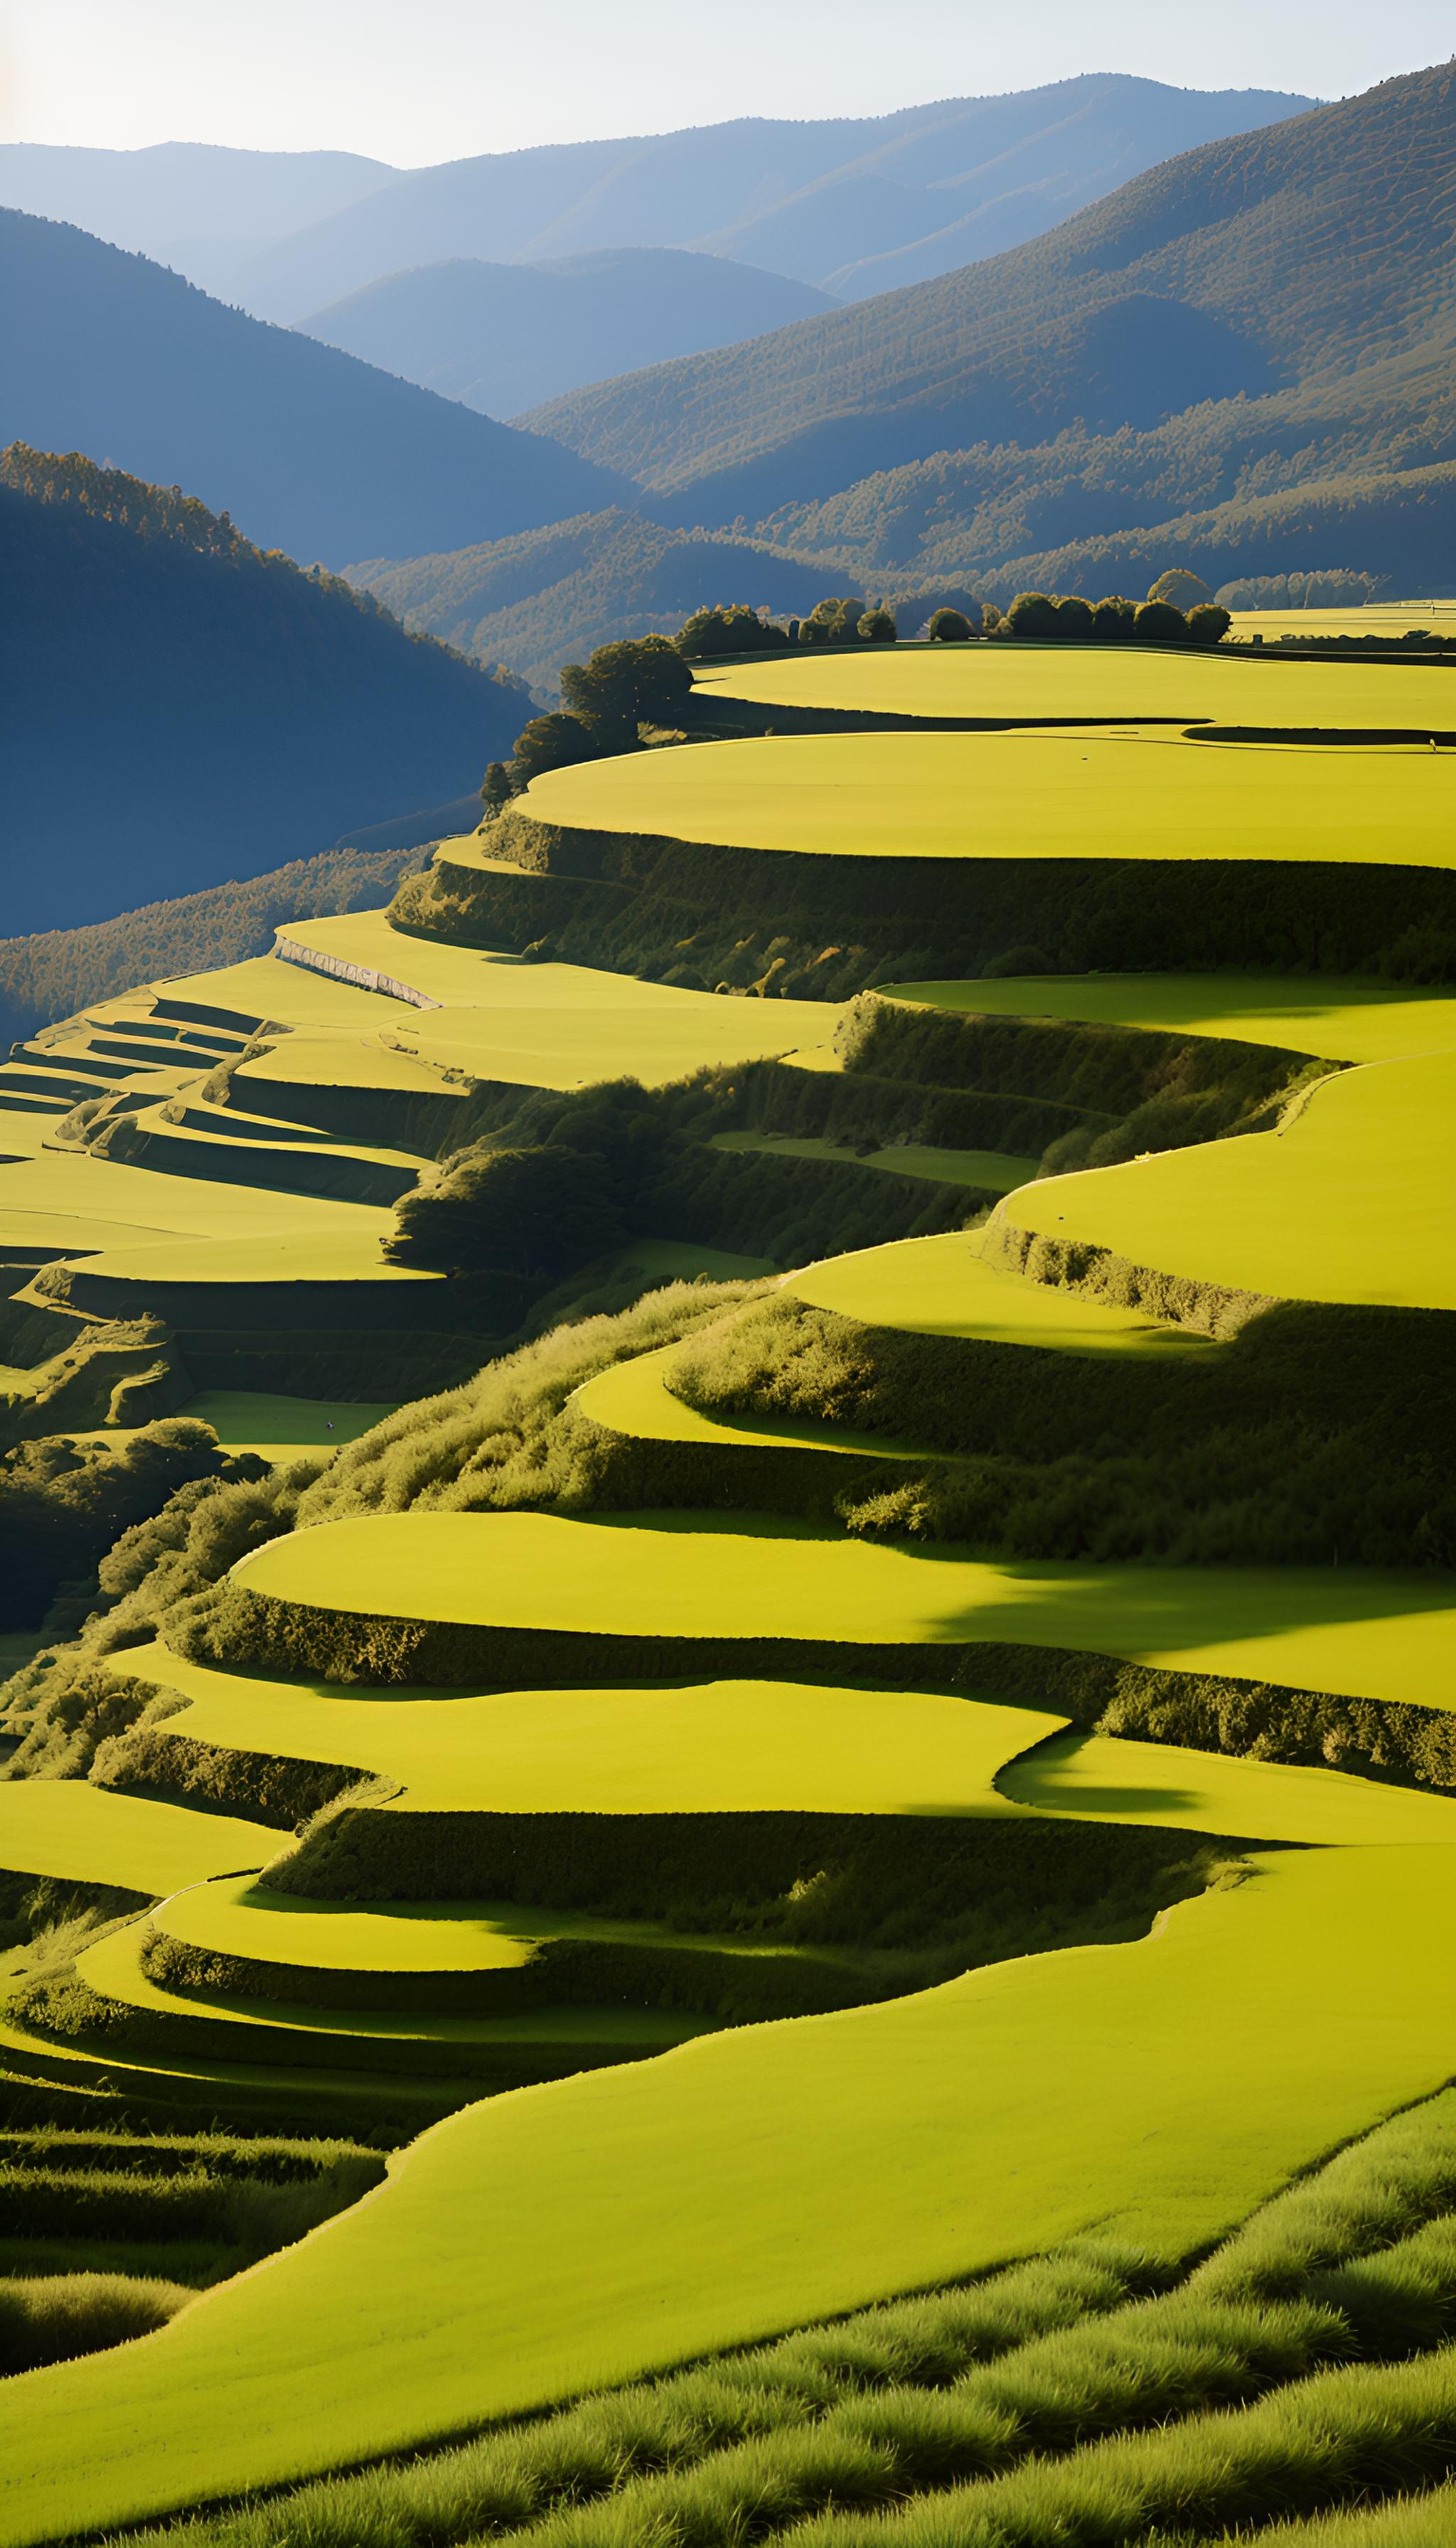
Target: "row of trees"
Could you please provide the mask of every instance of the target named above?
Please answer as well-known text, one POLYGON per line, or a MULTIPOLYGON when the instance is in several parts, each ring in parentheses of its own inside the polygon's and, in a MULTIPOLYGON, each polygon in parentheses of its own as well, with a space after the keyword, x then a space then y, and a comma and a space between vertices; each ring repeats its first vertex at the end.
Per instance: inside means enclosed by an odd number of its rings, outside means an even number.
POLYGON ((637 748, 644 728, 672 729, 692 688, 691 676, 683 656, 670 639, 656 634, 635 640, 620 640, 594 650, 587 665, 566 665, 560 678, 564 708, 531 718, 517 738, 510 762, 490 764, 481 793, 487 812, 497 812, 543 772, 637 748))
MULTIPOLYGON (((701 609, 687 620, 674 641, 657 634, 598 647, 586 666, 566 665, 561 676, 562 709, 532 717, 517 738, 510 762, 492 762, 481 792, 487 812, 497 812, 543 772, 637 748, 645 729, 674 730, 692 688, 689 664, 721 657, 812 647, 894 644, 899 635, 895 614, 881 602, 866 607, 858 595, 824 597, 806 618, 777 625, 742 603, 701 609)), ((932 642, 957 643, 979 638, 1056 642, 1217 644, 1230 625, 1228 611, 1205 598, 1186 611, 1168 592, 1208 592, 1199 578, 1173 569, 1142 603, 1112 595, 1093 603, 1078 595, 1019 594, 1005 613, 986 603, 974 624, 969 611, 943 605, 930 615, 927 634, 932 642)))

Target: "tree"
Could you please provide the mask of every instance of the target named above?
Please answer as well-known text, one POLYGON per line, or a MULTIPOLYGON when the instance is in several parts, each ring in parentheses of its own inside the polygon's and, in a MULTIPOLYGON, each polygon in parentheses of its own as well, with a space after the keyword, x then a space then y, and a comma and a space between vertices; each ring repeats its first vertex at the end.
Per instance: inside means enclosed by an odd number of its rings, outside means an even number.
POLYGON ((515 741, 513 764, 521 786, 548 771, 577 764, 597 757, 597 742, 578 717, 560 712, 547 712, 530 720, 515 741))
POLYGON ((1186 614, 1195 604, 1213 601, 1213 592, 1202 579, 1186 568, 1172 568, 1160 575, 1150 588, 1147 596, 1148 601, 1166 601, 1186 614))
POLYGON ((1138 642, 1164 643, 1186 641, 1188 634, 1188 624, 1181 610, 1164 600, 1146 600, 1137 608, 1133 631, 1138 642))
POLYGON ((497 760, 488 766, 480 793, 487 818, 498 814, 511 798, 514 792, 510 771, 506 764, 497 760))
POLYGON ((1210 602, 1196 605, 1188 613, 1188 634, 1195 643, 1206 646, 1217 645, 1227 633, 1230 623, 1230 613, 1221 605, 1210 602))
POLYGON ((1090 641, 1094 634, 1094 612, 1085 599, 1076 595, 1058 597, 1056 604, 1056 633, 1059 639, 1080 642, 1090 641))
POLYGON ((881 604, 866 610, 858 622, 858 636, 862 642, 879 644, 896 642, 899 635, 894 615, 881 604))
POLYGON ((1137 605, 1126 597, 1114 595, 1099 599, 1092 612, 1094 643, 1119 642, 1133 634, 1137 605))
POLYGON ((821 600, 800 627, 799 640, 800 644, 851 644, 859 641, 860 621, 865 606, 861 596, 828 596, 821 600))
POLYGON ((1015 638, 1042 642, 1054 641, 1060 633, 1055 600, 1045 593, 1033 592, 1020 594, 1014 599, 1005 616, 1015 638))
POLYGON ((972 632, 968 619, 960 611, 948 607, 942 607, 934 612, 930 620, 928 633, 931 641, 945 643, 961 642, 970 639, 972 632))
POLYGON ((691 692, 691 676, 679 646, 663 635, 653 634, 640 639, 617 641, 594 650, 587 666, 566 665, 561 674, 561 692, 567 710, 587 729, 598 750, 616 751, 636 745, 638 724, 674 725, 691 692))
POLYGON ((612 1175, 604 1157, 552 1142, 530 1147, 468 1152, 401 1199, 396 1209, 396 1228, 384 1250, 391 1261, 452 1272, 493 1272, 525 1280, 558 1279, 592 1258, 622 1244, 627 1233, 615 1200, 612 1175))

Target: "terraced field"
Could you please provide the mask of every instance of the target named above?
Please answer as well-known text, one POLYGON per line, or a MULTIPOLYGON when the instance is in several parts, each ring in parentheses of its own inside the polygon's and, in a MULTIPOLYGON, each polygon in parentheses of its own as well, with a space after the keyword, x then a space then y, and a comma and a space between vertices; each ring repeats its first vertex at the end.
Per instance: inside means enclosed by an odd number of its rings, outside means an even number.
MULTIPOLYGON (((1449 675, 1443 666, 1303 661, 1263 662, 1211 651, 1028 644, 906 645, 880 649, 820 651, 696 669, 693 685, 709 706, 720 699, 751 702, 756 706, 844 710, 920 719, 1050 724, 1131 725, 1157 719, 1183 725, 1203 720, 1262 727, 1343 729, 1387 727, 1444 731, 1452 726, 1449 675)), ((1266 628, 1274 636, 1293 624, 1290 613, 1240 619, 1238 634, 1266 628)), ((1408 625, 1451 626, 1439 620, 1406 620, 1398 615, 1398 634, 1408 625)))
MULTIPOLYGON (((1153 726, 1076 729, 964 733, 808 735, 718 743, 559 770, 536 779, 517 802, 515 818, 555 830, 841 858, 952 861, 1125 860, 1323 863, 1337 840, 1340 864, 1383 865, 1392 862, 1393 824, 1404 864, 1451 867, 1456 758, 1410 741, 1334 747, 1315 743, 1206 739, 1153 726)), ((1292 722, 1293 702, 1279 701, 1281 726, 1292 722)), ((1440 711, 1451 716, 1456 683, 1440 711)))
POLYGON ((1002 648, 924 649, 754 667, 735 694, 920 716, 1063 719, 1061 732, 799 735, 640 754, 555 774, 379 913, 292 926, 284 954, 107 1002, 0 1066, 7 1456, 15 1495, 101 1493, 79 1457, 195 1462, 57 1593, 9 1690, 0 1846, 0 2539, 24 2548, 145 2524, 187 2548, 454 2548, 526 2530, 546 2548, 737 2548, 807 2526, 812 2548, 1149 2548, 1173 2540, 1382 2548, 1442 2537, 1456 2456, 1456 2145, 1447 1943, 1456 1900, 1448 1179, 1456 1016, 1433 950, 1449 843, 1449 756, 1428 746, 1195 743, 1180 721, 1397 729, 1445 705, 1439 670, 1002 648), (465 1195, 499 1149, 567 1150, 619 1206, 608 1242, 504 1293, 473 1260, 386 1257, 419 1197, 465 1195), (918 864, 978 877, 994 972, 962 971, 918 864), (1094 956, 1025 935, 1079 863, 1092 876, 1094 956), (1173 953, 1149 951, 1107 879, 1152 862, 1173 953), (803 866, 859 877, 842 927, 804 896, 803 866))

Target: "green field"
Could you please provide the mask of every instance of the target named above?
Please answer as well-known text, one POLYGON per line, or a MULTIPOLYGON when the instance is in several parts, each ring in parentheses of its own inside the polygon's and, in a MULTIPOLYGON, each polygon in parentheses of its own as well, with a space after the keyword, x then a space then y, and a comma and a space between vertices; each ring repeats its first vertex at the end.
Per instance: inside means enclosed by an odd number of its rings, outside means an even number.
POLYGON ((1420 1842, 1449 1845, 1456 1840, 1456 1798, 1416 1792, 1338 1773, 1222 1756, 1172 1746, 1067 1731, 1009 1763, 996 1779, 1001 1793, 1028 1807, 1115 1823, 1153 1822, 1206 1833, 1323 1846, 1375 1846, 1420 1842))
POLYGON ((11 2470, 23 2431, 25 2470, 8 2484, 0 2535, 11 2544, 121 2525, 150 2512, 380 2453, 952 2276, 964 2275, 1093 2230, 1172 2259, 1224 2233, 1306 2165, 1398 2105, 1434 2093, 1449 2073, 1445 1944, 1456 1909, 1456 1855, 1419 1847, 1279 1855, 1256 1861, 1248 1882, 1177 1907, 1149 1941, 1012 1960, 905 2000, 790 2024, 729 2030, 652 2061, 486 2102, 427 2132, 393 2168, 385 2190, 192 2308, 138 2346, 25 2376, 9 2387, 11 2470))
POLYGON ((738 1131, 711 1136, 712 1147, 734 1151, 748 1151, 782 1157, 833 1160, 933 1182, 961 1184, 1004 1195, 1037 1173, 1038 1160, 994 1151, 900 1143, 864 1151, 826 1138, 738 1131))
MULTIPOLYGON (((788 1277, 783 1290, 810 1305, 868 1325, 1077 1353, 1179 1353, 1209 1349, 1205 1340, 1177 1327, 1161 1325, 1135 1312, 1117 1309, 1070 1292, 1032 1283, 983 1261, 975 1251, 977 1242, 960 1232, 893 1243, 822 1261, 788 1277)), ((1017 1189, 1017 1218, 1025 1190, 1017 1189)))
MULTIPOLYGON (((942 718, 1119 724, 1145 718, 1214 721, 1285 728, 1452 727, 1451 682, 1443 668, 1332 661, 1266 664, 1235 655, 1160 648, 1036 645, 1019 642, 996 645, 907 645, 881 651, 817 651, 695 671, 694 685, 709 704, 715 696, 778 705, 942 718)), ((1291 624, 1289 614, 1272 614, 1280 629, 1291 624)))
POLYGON ((1399 636, 1417 628, 1434 634, 1456 635, 1456 602, 1436 598, 1328 606, 1241 609, 1231 612, 1232 634, 1239 639, 1261 633, 1267 638, 1287 633, 1294 636, 1360 635, 1399 636))
POLYGON ((1456 1183, 1448 1172, 1456 1130, 1456 1052, 1361 1067, 1326 1079, 1282 1131, 1157 1154, 1120 1166, 1040 1180, 999 1208, 1017 1226, 1054 1238, 1091 1242, 1138 1265, 1271 1297, 1448 1310, 1456 1308, 1456 1183))
POLYGON ((1142 1568, 1052 1563, 999 1564, 761 1524, 757 1535, 723 1527, 716 1513, 660 1514, 631 1525, 522 1513, 410 1512, 333 1522, 272 1542, 238 1563, 232 1578, 256 1594, 352 1613, 531 1629, 713 1639, 764 1637, 896 1644, 1002 1640, 1120 1655, 1147 1664, 1437 1707, 1456 1704, 1456 1583, 1435 1571, 1395 1576, 1373 1570, 1142 1568))
POLYGON ((81 1780, 33 1778, 0 1782, 0 1867, 22 1873, 88 1882, 158 1896, 221 1874, 258 1866, 277 1853, 278 1834, 259 1824, 141 1797, 112 1793, 81 1780))
POLYGON ((1438 995, 1413 996, 1402 985, 1329 976, 1278 978, 1212 974, 1093 974, 881 985, 880 996, 976 1016, 1049 1018, 1155 1030, 1286 1047, 1334 1060, 1372 1063, 1456 1047, 1456 1000, 1438 995))
MULTIPOLYGON (((185 1693, 192 1703, 170 1729, 205 1743, 358 1766, 403 1783, 409 1811, 488 1810, 505 1813, 661 1813, 809 1811, 820 1813, 1006 1812, 991 1782, 1005 1763, 1066 1722, 1049 1712, 936 1694, 757 1681, 721 1681, 695 1686, 346 1696, 325 1684, 213 1671, 155 1647, 128 1651, 127 1672, 185 1693)), ((274 1833, 267 1855, 284 1845, 274 1833)))
POLYGON ((1331 748, 1202 743, 1149 728, 1119 735, 1102 732, 811 736, 723 743, 578 765, 537 777, 518 801, 519 812, 558 827, 762 850, 881 859, 988 860, 1118 859, 1321 862, 1448 867, 1456 863, 1456 756, 1413 746, 1331 748))
MULTIPOLYGON (((275 1195, 260 1199, 255 1191, 239 1186, 228 1189, 241 1200, 253 1193, 256 1226, 228 1236, 190 1237, 183 1233, 107 1250, 89 1260, 83 1272, 136 1287, 139 1308, 149 1287, 157 1285, 242 1286, 321 1282, 419 1285, 443 1279, 429 1270, 391 1265, 381 1256, 380 1241, 393 1228, 393 1216, 380 1208, 275 1195), (296 1201, 300 1215, 295 1230, 278 1229, 274 1204, 296 1201), (349 1217, 342 1228, 337 1219, 310 1221, 307 1213, 349 1217), (259 1221, 275 1225, 267 1230, 256 1228, 259 1221)), ((176 1180, 184 1187, 196 1181, 176 1180)))
POLYGON ((179 1412, 211 1424, 223 1446, 229 1451, 251 1450, 269 1458, 284 1458, 305 1449, 331 1450, 355 1438, 394 1411, 392 1404, 335 1402, 250 1392, 205 1391, 188 1400, 179 1412))
POLYGON ((375 1233, 389 1226, 389 1216, 376 1208, 135 1166, 74 1150, 50 1150, 38 1157, 0 1164, 0 1253, 6 1239, 29 1244, 29 1234, 46 1243, 61 1229, 74 1231, 76 1248, 155 1247, 157 1241, 221 1238, 236 1248, 264 1235, 282 1248, 318 1237, 331 1242, 352 1231, 375 1233))
POLYGON ((671 1372, 681 1348, 670 1347, 611 1366, 573 1393, 570 1404, 578 1412, 605 1430, 631 1438, 725 1447, 763 1448, 767 1445, 897 1458, 907 1456, 907 1446, 830 1423, 797 1422, 743 1424, 706 1415, 672 1393, 671 1372))

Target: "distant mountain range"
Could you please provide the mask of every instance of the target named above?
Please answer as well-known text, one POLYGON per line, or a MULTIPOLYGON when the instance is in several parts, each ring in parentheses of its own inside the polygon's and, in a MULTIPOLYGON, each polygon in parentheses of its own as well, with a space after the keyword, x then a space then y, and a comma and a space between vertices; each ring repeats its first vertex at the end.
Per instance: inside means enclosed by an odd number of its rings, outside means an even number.
POLYGON ((114 245, 144 254, 225 297, 240 264, 299 229, 313 225, 403 173, 385 163, 347 152, 244 150, 209 144, 171 142, 131 150, 12 142, 0 145, 0 203, 82 228, 114 245))
POLYGON ((408 172, 339 152, 273 154, 173 144, 133 153, 13 146, 0 151, 0 201, 85 227, 105 238, 160 259, 260 316, 292 323, 403 269, 462 258, 531 263, 624 247, 701 248, 853 299, 939 274, 1036 235, 1145 168, 1202 142, 1297 114, 1314 100, 1267 91, 1191 92, 1121 74, 1091 74, 1011 96, 941 101, 876 118, 797 122, 753 119, 682 132, 492 153, 408 172))
POLYGON ((180 485, 216 510, 228 509, 256 544, 334 565, 363 554, 415 554, 500 536, 621 500, 625 482, 543 438, 506 427, 302 335, 264 324, 223 305, 142 257, 118 250, 69 226, 0 211, 0 443, 18 438, 44 449, 80 452, 155 483, 180 485))
POLYGON ((154 899, 260 873, 326 849, 344 833, 454 799, 477 787, 487 762, 507 750, 530 710, 530 699, 429 641, 413 640, 374 602, 335 579, 306 574, 282 556, 264 556, 227 522, 178 493, 85 461, 14 447, 0 457, 0 688, 7 704, 0 764, 8 846, 0 924, 6 936, 96 921, 154 899))
POLYGON ((670 248, 618 248, 536 264, 505 265, 459 258, 381 279, 298 323, 300 331, 490 415, 508 417, 576 387, 657 363, 674 355, 739 342, 834 307, 828 296, 810 286, 725 258, 670 248))
POLYGON ((1456 181, 1456 78, 1449 65, 1168 160, 1042 238, 940 279, 800 323, 741 349, 693 356, 549 403, 525 420, 594 461, 674 498, 682 520, 764 519, 784 502, 822 499, 873 473, 982 442, 1040 445, 1079 422, 1095 434, 1149 427, 1192 407, 1300 389, 1319 397, 1368 364, 1448 365, 1456 332, 1456 270, 1450 257, 1450 189, 1456 181))
POLYGON ((474 548, 402 562, 366 561, 348 568, 349 581, 371 592, 402 619, 488 663, 506 662, 533 683, 554 689, 563 662, 583 659, 596 646, 621 636, 677 627, 705 600, 744 599, 783 616, 805 614, 829 589, 835 567, 728 534, 669 530, 632 512, 614 508, 474 548))

